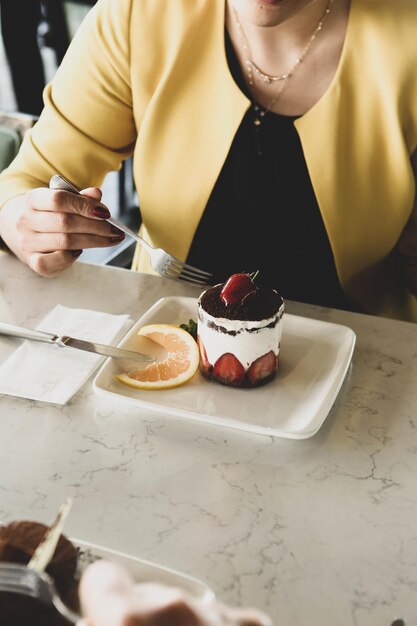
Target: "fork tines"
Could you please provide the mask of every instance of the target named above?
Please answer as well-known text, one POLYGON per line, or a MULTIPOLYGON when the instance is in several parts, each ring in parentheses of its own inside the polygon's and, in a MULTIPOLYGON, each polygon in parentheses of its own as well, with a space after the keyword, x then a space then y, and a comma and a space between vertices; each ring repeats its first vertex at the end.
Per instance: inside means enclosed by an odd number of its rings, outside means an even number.
POLYGON ((212 277, 211 273, 204 271, 182 262, 176 259, 172 259, 163 269, 163 276, 177 280, 182 280, 198 286, 206 286, 209 284, 212 277))

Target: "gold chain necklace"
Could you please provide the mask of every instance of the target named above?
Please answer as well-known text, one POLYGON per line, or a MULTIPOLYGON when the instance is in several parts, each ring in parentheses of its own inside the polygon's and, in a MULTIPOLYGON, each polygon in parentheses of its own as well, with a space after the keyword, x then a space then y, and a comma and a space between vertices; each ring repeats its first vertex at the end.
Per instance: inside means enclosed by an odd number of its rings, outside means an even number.
POLYGON ((245 55, 245 65, 248 76, 248 83, 253 101, 253 106, 255 114, 254 119, 254 125, 259 127, 262 123, 262 119, 274 106, 285 87, 288 81, 305 58, 308 51, 319 33, 322 29, 326 19, 330 12, 334 0, 328 0, 326 8, 308 41, 293 65, 288 71, 280 75, 271 75, 264 72, 259 68, 253 60, 250 50, 248 41, 240 21, 238 13, 234 5, 232 7, 235 20, 242 41, 242 45, 245 55), (258 104, 254 96, 254 72, 264 83, 271 84, 277 82, 281 83, 277 92, 267 108, 258 104))

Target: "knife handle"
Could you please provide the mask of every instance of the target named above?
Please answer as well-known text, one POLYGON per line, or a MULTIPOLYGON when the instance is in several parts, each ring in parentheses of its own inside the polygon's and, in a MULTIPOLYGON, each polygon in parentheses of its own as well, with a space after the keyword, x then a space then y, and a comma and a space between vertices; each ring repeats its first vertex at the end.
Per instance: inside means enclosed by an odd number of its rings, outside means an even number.
POLYGON ((0 322, 0 334, 6 335, 32 340, 50 343, 55 343, 53 342, 57 339, 57 335, 52 334, 42 331, 31 329, 10 324, 4 322, 0 322))

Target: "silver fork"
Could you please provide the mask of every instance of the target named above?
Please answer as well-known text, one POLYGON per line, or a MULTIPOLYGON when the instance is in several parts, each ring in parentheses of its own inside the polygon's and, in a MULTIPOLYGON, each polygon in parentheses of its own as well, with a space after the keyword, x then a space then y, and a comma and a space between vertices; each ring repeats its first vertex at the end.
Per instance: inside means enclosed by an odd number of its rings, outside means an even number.
POLYGON ((71 623, 76 624, 82 617, 74 612, 65 605, 59 596, 52 580, 48 574, 31 569, 23 565, 4 563, 0 563, 0 591, 20 594, 32 597, 38 600, 45 605, 53 605, 57 611, 71 623))
MULTIPOLYGON (((183 281, 198 286, 206 286, 211 283, 212 275, 208 272, 201 270, 181 261, 161 248, 154 248, 136 233, 114 217, 110 217, 106 221, 121 230, 142 245, 146 250, 150 256, 152 268, 158 273, 163 276, 170 279, 183 281)), ((49 184, 50 189, 59 189, 79 194, 79 190, 63 177, 60 175, 53 175, 49 184)))

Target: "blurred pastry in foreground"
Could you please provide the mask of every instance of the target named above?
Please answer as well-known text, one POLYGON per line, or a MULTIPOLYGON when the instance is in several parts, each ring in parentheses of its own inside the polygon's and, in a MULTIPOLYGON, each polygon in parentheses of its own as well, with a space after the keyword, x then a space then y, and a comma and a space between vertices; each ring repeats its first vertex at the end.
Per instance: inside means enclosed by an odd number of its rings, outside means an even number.
MULTIPOLYGON (((0 592, 0 623, 9 626, 66 626, 70 623, 65 619, 51 606, 47 606, 28 596, 12 593, 0 592)), ((0 562, 5 562, 25 565, 29 562, 48 529, 46 525, 33 521, 14 521, 0 527, 0 562)), ((54 554, 46 570, 53 580, 59 595, 67 606, 77 612, 79 608, 78 604, 77 557, 77 550, 65 536, 61 534, 54 554)))

